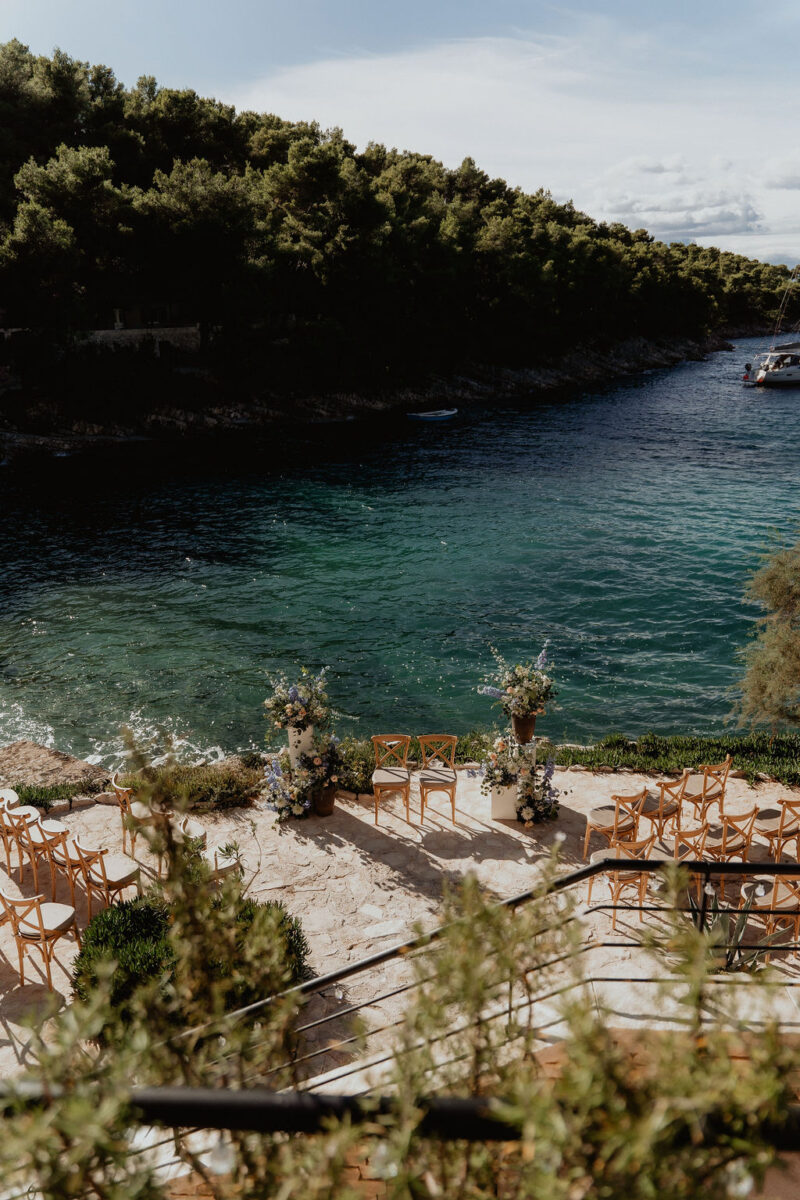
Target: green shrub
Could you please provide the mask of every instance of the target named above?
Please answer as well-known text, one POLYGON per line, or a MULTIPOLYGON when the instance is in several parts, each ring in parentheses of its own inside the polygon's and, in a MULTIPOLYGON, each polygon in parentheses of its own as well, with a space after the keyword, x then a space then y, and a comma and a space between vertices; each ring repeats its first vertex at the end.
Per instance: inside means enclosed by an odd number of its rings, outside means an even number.
MULTIPOLYGON (((162 975, 166 985, 171 979, 176 956, 169 939, 170 909, 155 891, 141 897, 113 905, 97 914, 89 924, 83 936, 82 948, 74 963, 72 981, 73 995, 86 1001, 98 982, 98 963, 113 960, 116 964, 111 979, 110 1003, 118 1016, 125 1017, 131 997, 138 986, 162 975)), ((250 898, 240 898, 236 910, 237 931, 236 946, 240 951, 246 940, 258 935, 258 926, 270 928, 274 921, 278 937, 283 941, 285 965, 290 982, 297 983, 307 977, 309 947, 299 919, 291 916, 280 901, 260 902, 250 898)), ((234 972, 236 962, 211 956, 205 964, 210 979, 228 979, 234 972)), ((257 991, 243 984, 229 995, 229 1008, 240 1007, 261 998, 257 991)))
POLYGON ((116 967, 111 980, 111 1006, 122 1013, 135 990, 143 981, 171 972, 174 956, 168 940, 169 912, 166 904, 150 895, 112 905, 94 916, 83 934, 82 947, 73 965, 73 994, 84 1002, 97 985, 97 967, 100 960, 115 959, 116 967))
POLYGON ((457 762, 469 762, 473 761, 480 762, 486 757, 497 735, 496 732, 478 729, 473 729, 467 733, 459 736, 457 744, 455 757, 457 762))
POLYGON ((210 765, 194 766, 179 764, 157 767, 145 767, 139 775, 125 776, 121 781, 122 785, 135 788, 144 780, 161 797, 172 797, 183 802, 187 808, 200 810, 221 809, 249 804, 256 793, 263 774, 263 765, 256 769, 242 765, 210 765))
POLYGON ((82 781, 43 786, 18 783, 11 785, 19 796, 20 804, 35 805, 47 810, 57 803, 68 801, 79 795, 93 795, 103 790, 105 783, 92 778, 88 778, 82 781))
POLYGON ((343 760, 343 766, 339 778, 339 785, 342 789, 357 793, 372 793, 371 777, 375 767, 374 747, 371 740, 348 737, 341 740, 339 751, 343 760))
POLYGON ((728 754, 732 756, 734 769, 744 770, 752 782, 759 773, 766 774, 789 786, 800 784, 800 734, 780 734, 772 737, 766 732, 743 735, 678 735, 662 736, 648 731, 635 742, 616 735, 589 747, 562 746, 556 749, 555 756, 559 765, 582 764, 592 769, 602 766, 629 769, 646 773, 675 773, 686 767, 695 768, 702 764, 723 761, 728 754))

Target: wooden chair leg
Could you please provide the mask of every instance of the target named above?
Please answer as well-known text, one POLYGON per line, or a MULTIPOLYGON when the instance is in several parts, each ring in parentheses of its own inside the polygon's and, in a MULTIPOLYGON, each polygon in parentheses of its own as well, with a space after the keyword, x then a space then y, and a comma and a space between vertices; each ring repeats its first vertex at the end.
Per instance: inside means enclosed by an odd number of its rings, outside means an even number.
POLYGON ((374 822, 377 826, 378 822, 378 806, 379 798, 378 791, 376 788, 374 791, 374 797, 375 815, 374 822))
POLYGON ((404 794, 406 813, 406 820, 410 825, 410 783, 406 789, 405 788, 404 794))
POLYGON ((589 878, 589 883, 587 899, 587 904, 591 904, 592 889, 593 891, 594 876, 589 878))
POLYGON ((453 824, 456 825, 456 792, 454 788, 451 794, 451 798, 452 820, 453 824))
POLYGON ((24 951, 23 944, 19 941, 18 946, 19 963, 21 986, 25 984, 24 975, 24 951))
POLYGON ((424 787, 420 784, 420 824, 424 823, 425 806, 426 794, 424 787))
POLYGON ((589 842, 592 830, 590 826, 587 825, 586 833, 584 843, 583 853, 583 857, 584 861, 586 861, 589 842))

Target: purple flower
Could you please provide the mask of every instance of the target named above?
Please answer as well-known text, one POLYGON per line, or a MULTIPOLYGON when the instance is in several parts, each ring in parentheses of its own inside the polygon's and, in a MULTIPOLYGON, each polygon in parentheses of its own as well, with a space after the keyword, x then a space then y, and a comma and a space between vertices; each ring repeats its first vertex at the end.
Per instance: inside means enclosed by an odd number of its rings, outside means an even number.
POLYGON ((292 685, 288 690, 288 697, 291 702, 297 702, 299 694, 296 686, 292 685))
POLYGON ((505 694, 503 691, 495 687, 485 685, 477 688, 479 694, 490 696, 497 699, 504 698, 505 694))

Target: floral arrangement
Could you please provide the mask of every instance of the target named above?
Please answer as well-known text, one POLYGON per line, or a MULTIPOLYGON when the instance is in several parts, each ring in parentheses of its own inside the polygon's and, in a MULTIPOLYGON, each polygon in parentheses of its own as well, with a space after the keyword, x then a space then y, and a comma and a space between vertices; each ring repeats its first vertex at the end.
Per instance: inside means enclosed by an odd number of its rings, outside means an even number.
POLYGON ((344 765, 344 758, 339 748, 341 739, 332 735, 328 740, 314 747, 311 754, 301 756, 299 762, 300 770, 305 772, 309 778, 312 790, 339 783, 339 775, 344 765))
POLYGON ((300 769, 291 773, 285 772, 278 758, 274 756, 268 764, 262 785, 261 793, 270 809, 276 812, 278 821, 283 822, 292 818, 299 819, 306 817, 312 806, 312 783, 308 771, 300 769))
POLYGON ((556 691, 552 678, 545 669, 548 663, 547 648, 550 641, 546 641, 540 653, 534 663, 511 665, 506 662, 495 648, 491 648, 498 667, 498 672, 490 677, 496 680, 496 684, 487 684, 478 688, 478 693, 495 698, 505 715, 521 717, 538 715, 544 712, 546 704, 554 698, 556 691))
POLYGON ((517 818, 527 828, 536 823, 557 818, 559 811, 559 790, 552 785, 555 762, 550 758, 540 774, 538 770, 520 773, 517 804, 517 818))
POLYGON ((534 751, 532 746, 520 746, 513 737, 500 735, 496 738, 483 764, 481 790, 487 796, 494 787, 506 787, 516 785, 520 778, 530 774, 533 768, 533 755, 534 751))
POLYGON ((325 669, 314 675, 305 668, 301 668, 301 679, 292 683, 284 673, 271 679, 273 694, 264 703, 267 718, 279 729, 290 728, 301 731, 311 726, 324 726, 330 720, 330 710, 326 688, 325 669))

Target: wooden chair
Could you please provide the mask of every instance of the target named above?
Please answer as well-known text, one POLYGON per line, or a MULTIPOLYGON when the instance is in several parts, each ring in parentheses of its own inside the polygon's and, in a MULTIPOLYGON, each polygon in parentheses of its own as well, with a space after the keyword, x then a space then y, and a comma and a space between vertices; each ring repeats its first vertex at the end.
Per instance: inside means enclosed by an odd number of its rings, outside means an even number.
POLYGON ((79 947, 80 939, 74 906, 45 902, 40 894, 32 898, 11 898, 0 889, 0 904, 6 917, 11 923, 19 957, 20 981, 24 986, 24 955, 34 946, 42 952, 49 989, 53 990, 50 963, 53 957, 55 943, 72 928, 79 947))
POLYGON ((701 824, 705 823, 708 810, 711 805, 718 802, 720 815, 722 817, 727 780, 732 762, 732 756, 728 755, 722 763, 702 765, 698 768, 702 773, 702 779, 697 778, 688 767, 684 773, 687 777, 682 797, 683 802, 693 804, 695 811, 695 817, 701 824))
POLYGON ((794 839, 797 843, 797 852, 796 857, 800 858, 800 800, 783 799, 778 801, 778 806, 759 810, 755 822, 755 833, 768 841, 770 857, 778 861, 783 853, 784 845, 794 839))
MULTIPOLYGON (((704 848, 709 829, 709 825, 705 824, 696 828, 687 830, 676 829, 672 839, 661 839, 656 847, 655 857, 671 857, 677 863, 693 860, 702 860, 704 848)), ((702 877, 698 874, 696 878, 696 889, 699 900, 702 886, 702 877)))
POLYGON ((233 873, 242 871, 242 860, 239 851, 227 851, 221 846, 217 846, 210 849, 201 849, 201 856, 209 868, 210 874, 210 882, 218 883, 226 876, 233 873))
POLYGON ((87 894, 88 918, 92 917, 93 895, 96 892, 103 897, 106 906, 110 906, 114 897, 119 895, 130 886, 136 886, 138 895, 141 895, 140 869, 138 862, 124 855, 110 855, 107 849, 91 849, 82 845, 78 835, 72 843, 80 861, 81 870, 87 894))
POLYGON ((648 791, 640 812, 640 817, 649 820, 658 840, 664 839, 667 825, 671 823, 674 829, 680 829, 681 805, 688 776, 684 773, 677 781, 661 781, 656 784, 657 792, 648 791))
POLYGON ((51 863, 55 870, 64 874, 69 884, 72 904, 75 905, 75 880, 82 881, 83 874, 80 856, 74 844, 75 834, 70 830, 66 830, 51 843, 51 863))
POLYGON ((776 876, 758 876, 747 881, 742 888, 739 905, 741 910, 749 901, 749 915, 765 924, 767 936, 772 936, 781 922, 791 922, 795 945, 800 941, 800 881, 796 877, 776 876), (770 911, 785 909, 786 913, 770 911))
POLYGON ((120 812, 122 824, 122 843, 123 853, 127 853, 126 836, 130 833, 130 854, 134 857, 136 840, 141 827, 154 824, 162 814, 141 801, 136 800, 134 788, 122 787, 118 781, 118 772, 114 772, 111 781, 111 785, 116 797, 120 812))
POLYGON ((638 822, 641 810, 647 796, 647 787, 633 795, 611 795, 611 804, 593 809, 588 813, 583 855, 585 861, 591 835, 594 831, 605 838, 609 846, 615 841, 636 839, 638 829, 638 822))
POLYGON ((32 806, 12 806, 0 800, 0 840, 2 840, 7 862, 8 873, 11 874, 11 850, 16 847, 20 856, 20 871, 21 869, 21 854, 18 847, 17 822, 23 820, 30 822, 37 822, 41 819, 39 811, 32 806), (12 812, 15 816, 12 821, 12 812))
POLYGON ((421 823, 424 821, 425 807, 428 795, 432 792, 442 792, 450 796, 453 824, 455 824, 457 777, 455 769, 455 754, 457 737, 453 735, 439 735, 429 734, 418 736, 422 757, 422 768, 419 777, 421 823))
MULTIPOLYGON (((753 809, 745 814, 734 816, 723 816, 720 825, 710 829, 704 845, 704 855, 718 862, 730 862, 738 857, 743 862, 747 861, 752 841, 755 823, 758 813, 758 806, 754 805, 753 809)), ((721 875, 721 895, 724 901, 725 893, 725 875, 721 875)))
POLYGON ((407 764, 411 735, 392 734, 394 735, 374 735, 372 739, 376 760, 376 769, 372 775, 375 810, 375 823, 378 824, 378 815, 379 801, 384 793, 399 792, 404 796, 406 811, 406 819, 410 822, 410 774, 407 764))
POLYGON ((54 847, 60 844, 70 834, 66 827, 55 821, 27 823, 24 819, 16 823, 12 818, 16 831, 19 854, 19 881, 22 882, 23 864, 21 860, 24 852, 33 869, 35 890, 39 892, 39 861, 44 859, 49 867, 51 879, 51 897, 55 902, 56 892, 56 868, 52 857, 54 847))
MULTIPOLYGON (((611 895, 612 904, 616 906, 624 891, 629 888, 635 888, 639 901, 639 918, 641 923, 643 918, 642 909, 647 891, 648 873, 624 872, 610 868, 606 874, 611 895)), ((592 854, 590 861, 598 861, 609 856, 610 852, 614 857, 641 860, 649 859, 656 838, 653 832, 649 837, 639 840, 613 840, 608 851, 597 851, 592 854)), ((591 902, 592 887, 594 876, 589 881, 587 903, 591 902)), ((612 911, 612 929, 616 930, 616 907, 612 911)))

